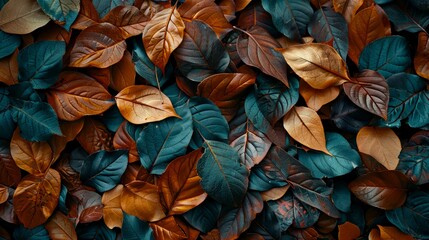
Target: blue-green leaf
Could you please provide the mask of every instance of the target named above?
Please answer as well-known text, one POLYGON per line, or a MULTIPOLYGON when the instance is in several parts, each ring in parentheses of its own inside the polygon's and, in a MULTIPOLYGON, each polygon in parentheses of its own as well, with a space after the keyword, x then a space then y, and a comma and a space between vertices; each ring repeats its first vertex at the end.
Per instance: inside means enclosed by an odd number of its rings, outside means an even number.
POLYGON ((376 71, 380 73, 383 77, 387 79, 392 75, 396 73, 404 72, 411 64, 411 54, 408 45, 407 41, 404 37, 400 36, 388 36, 374 41, 368 44, 363 50, 359 58, 359 70, 362 71, 368 69, 376 71))
POLYGON ((250 233, 256 233, 260 235, 265 239, 275 240, 276 239, 281 239, 281 225, 279 220, 277 216, 273 210, 266 204, 265 204, 263 210, 252 223, 251 227, 249 230, 250 233))
POLYGON ((279 1, 267 0, 262 0, 262 5, 265 10, 270 13, 273 19, 274 26, 283 34, 287 37, 293 40, 301 41, 302 36, 306 34, 307 26, 313 14, 313 10, 310 4, 310 0, 283 0, 279 1))
POLYGON ((400 161, 399 162, 397 169, 402 172, 406 175, 414 182, 419 185, 425 184, 429 182, 429 131, 422 131, 415 134, 407 145, 403 147, 399 156, 400 161))
POLYGON ((77 234, 79 240, 115 240, 116 238, 116 233, 115 231, 110 229, 105 225, 103 220, 95 222, 94 222, 87 224, 79 224, 76 229, 77 234))
POLYGON ((6 33, 0 30, 0 59, 5 57, 8 56, 14 52, 17 47, 21 44, 21 38, 17 35, 6 33))
POLYGON ((216 227, 217 221, 221 214, 222 209, 222 205, 218 202, 213 200, 214 199, 207 198, 203 203, 183 214, 183 216, 190 225, 195 228, 204 233, 206 233, 216 227))
POLYGON ((80 6, 80 0, 37 0, 38 3, 42 10, 52 19, 58 24, 68 31, 69 31, 71 25, 75 20, 79 14, 80 6))
POLYGON ((103 122, 106 126, 108 130, 112 132, 116 132, 124 120, 125 120, 116 105, 113 106, 108 109, 108 110, 103 113, 102 120, 103 122))
POLYGON ((249 173, 244 165, 240 165, 238 153, 230 146, 228 144, 220 142, 206 140, 203 146, 205 150, 203 155, 199 161, 197 167, 198 174, 201 178, 201 185, 205 192, 207 192, 209 196, 221 203, 230 206, 239 206, 241 203, 246 193, 248 186, 248 177, 249 173))
POLYGON ((109 12, 113 9, 118 6, 125 5, 133 5, 135 0, 92 0, 94 6, 99 14, 100 18, 102 18, 109 12))
POLYGON ((68 192, 68 190, 66 186, 62 184, 58 203, 58 209, 62 212, 67 215, 68 213, 68 209, 66 203, 67 196, 68 192))
POLYGON ((174 107, 175 108, 179 108, 187 104, 187 102, 189 98, 185 93, 178 88, 177 84, 174 84, 170 85, 163 90, 164 94, 168 96, 168 97, 171 101, 174 107))
MULTIPOLYGON (((403 31, 403 30, 414 33, 422 31, 426 33, 426 28, 429 24, 429 14, 421 8, 417 8, 410 6, 408 2, 404 4, 400 4, 394 1, 382 6, 383 9, 387 14, 390 21, 393 22, 393 25, 396 31, 403 31)), ((420 2, 422 0, 416 0, 420 2)))
POLYGON ((0 139, 9 140, 10 140, 16 127, 16 124, 13 119, 11 110, 6 110, 4 111, 0 111, 0 125, 2 128, 2 130, 0 132, 0 139))
POLYGON ((429 10, 429 0, 409 0, 409 3, 417 9, 426 11, 429 10))
POLYGON ((249 189, 257 191, 266 191, 276 187, 282 187, 287 185, 287 182, 277 178, 272 178, 269 174, 265 173, 271 170, 271 168, 269 167, 264 167, 267 165, 263 164, 267 162, 268 161, 263 161, 262 163, 254 166, 251 171, 249 178, 249 189))
POLYGON ((342 181, 336 181, 334 185, 334 189, 332 197, 334 204, 337 208, 343 212, 350 212, 351 204, 351 194, 350 190, 349 190, 346 182, 342 181))
POLYGON ((65 43, 61 41, 41 41, 30 45, 21 50, 18 55, 19 71, 19 81, 30 81, 35 89, 45 89, 53 85, 57 80, 62 67, 62 59, 66 49, 65 43))
POLYGON ((333 103, 331 109, 331 119, 338 128, 350 132, 357 133, 360 129, 368 124, 373 117, 373 115, 357 106, 344 94, 341 94, 333 103))
POLYGON ((9 91, 5 88, 0 87, 0 112, 1 112, 7 108, 9 107, 10 100, 9 97, 9 91))
POLYGON ((347 141, 343 136, 337 133, 326 132, 326 146, 328 150, 332 155, 332 156, 326 154, 318 151, 307 151, 299 150, 299 159, 302 164, 308 168, 311 172, 313 177, 320 178, 326 177, 331 178, 347 174, 360 165, 360 157, 357 151, 351 148, 350 144, 347 141))
POLYGON ((119 150, 108 152, 103 150, 90 155, 84 162, 82 168, 80 177, 82 181, 86 184, 95 188, 100 192, 104 192, 113 189, 120 181, 122 175, 125 171, 127 166, 128 158, 128 152, 123 150, 119 150))
POLYGON ((19 83, 8 87, 9 95, 14 98, 21 100, 26 100, 36 102, 42 102, 41 98, 37 92, 35 91, 30 82, 21 82, 19 83))
POLYGON ((23 225, 20 225, 14 229, 13 234, 13 239, 20 240, 44 240, 49 239, 49 236, 47 231, 44 227, 43 225, 38 226, 34 228, 30 229, 25 228, 23 225))
POLYGON ((132 240, 138 240, 142 239, 149 240, 154 240, 153 231, 150 227, 148 223, 143 221, 136 217, 123 212, 124 218, 123 216, 122 231, 122 235, 123 239, 132 240))

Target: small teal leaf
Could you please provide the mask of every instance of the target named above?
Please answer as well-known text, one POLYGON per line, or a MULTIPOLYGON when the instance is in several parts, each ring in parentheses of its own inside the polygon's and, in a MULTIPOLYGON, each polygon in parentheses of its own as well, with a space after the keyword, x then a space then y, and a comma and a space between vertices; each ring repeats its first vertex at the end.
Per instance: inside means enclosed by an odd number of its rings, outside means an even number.
POLYGON ((216 227, 217 221, 221 214, 222 209, 222 205, 218 202, 213 200, 214 199, 207 198, 204 202, 187 212, 182 215, 190 225, 195 228, 204 233, 206 233, 216 227))
POLYGON ((92 0, 94 6, 99 14, 100 18, 102 18, 109 12, 113 9, 118 6, 125 5, 133 5, 135 0, 92 0))
POLYGON ((10 55, 11 54, 15 51, 15 49, 19 47, 21 43, 21 39, 19 35, 15 35, 7 33, 4 32, 0 30, 0 59, 10 55))
POLYGON ((0 87, 0 112, 1 112, 9 107, 10 100, 9 97, 9 91, 5 88, 0 87))
POLYGON ((34 228, 30 229, 25 228, 23 225, 20 225, 14 229, 13 234, 13 239, 22 240, 44 240, 49 239, 49 236, 47 230, 45 229, 43 225, 38 226, 34 228))
POLYGON ((38 3, 42 10, 52 19, 58 24, 68 31, 69 31, 70 27, 77 17, 79 13, 80 7, 80 0, 37 0, 38 3))
POLYGON ((153 231, 150 227, 148 223, 143 221, 136 217, 123 212, 122 235, 123 239, 132 240, 138 240, 142 239, 149 240, 154 240, 153 231))
POLYGON ((58 209, 62 212, 67 215, 69 210, 68 209, 66 203, 67 198, 68 190, 66 186, 62 184, 61 186, 60 197, 59 195, 58 209))
POLYGON ((342 181, 336 181, 334 185, 334 189, 332 197, 333 201, 335 205, 340 211, 345 212, 350 212, 351 206, 351 194, 350 190, 349 190, 346 182, 342 181))
MULTIPOLYGON (((426 33, 426 28, 429 24, 429 16, 426 10, 425 12, 423 8, 416 8, 411 5, 407 2, 404 4, 400 4, 394 1, 390 1, 392 2, 382 6, 383 10, 385 11, 390 21, 393 22, 393 25, 396 31, 403 31, 403 30, 414 33, 422 31, 426 33)), ((420 2, 422 0, 416 0, 420 2)), ((427 11, 427 5, 426 8, 427 11)))
POLYGON ((103 220, 95 222, 94 222, 87 224, 80 224, 76 227, 76 231, 79 240, 115 240, 116 238, 116 233, 115 231, 108 228, 105 224, 103 220))

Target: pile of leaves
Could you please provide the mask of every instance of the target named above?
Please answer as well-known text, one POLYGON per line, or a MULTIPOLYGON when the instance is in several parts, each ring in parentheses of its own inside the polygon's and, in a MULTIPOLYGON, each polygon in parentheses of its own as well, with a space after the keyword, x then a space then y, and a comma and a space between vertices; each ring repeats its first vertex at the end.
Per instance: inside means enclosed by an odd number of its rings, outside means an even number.
POLYGON ((429 0, 188 0, 184 1, 124 0, 0 0, 0 239, 275 239, 396 239, 429 238, 429 36, 426 30, 429 23, 429 0))

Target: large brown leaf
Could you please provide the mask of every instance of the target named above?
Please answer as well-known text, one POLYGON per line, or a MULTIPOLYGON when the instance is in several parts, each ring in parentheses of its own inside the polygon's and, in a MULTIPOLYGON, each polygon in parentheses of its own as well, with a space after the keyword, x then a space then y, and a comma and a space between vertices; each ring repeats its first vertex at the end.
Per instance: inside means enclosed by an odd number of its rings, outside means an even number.
POLYGON ((72 26, 72 28, 80 30, 83 30, 88 27, 96 24, 100 21, 98 13, 93 4, 91 0, 81 0, 80 9, 79 15, 78 16, 72 26))
POLYGON ((109 151, 113 150, 112 137, 112 133, 109 132, 106 127, 103 123, 96 119, 90 118, 86 118, 84 122, 84 126, 76 138, 82 147, 90 154, 100 150, 105 150, 109 151))
POLYGON ((351 101, 363 109, 381 117, 386 120, 387 118, 387 111, 389 100, 389 90, 388 85, 386 81, 382 75, 375 71, 371 70, 365 70, 358 75, 358 76, 343 84, 344 91, 351 101))
POLYGON ((84 74, 76 72, 63 72, 60 76, 60 81, 51 88, 47 93, 48 101, 57 114, 59 119, 70 121, 73 121, 89 115, 96 115, 102 113, 111 107, 114 103, 113 98, 105 88, 95 80, 84 74))
POLYGON ((0 29, 5 32, 15 34, 26 34, 30 33, 39 28, 47 24, 51 19, 43 12, 41 8, 35 0, 9 0, 3 7, 0 12, 0 29))
POLYGON ((237 44, 237 50, 242 61, 248 65, 259 68, 263 72, 281 81, 287 86, 289 86, 287 76, 287 65, 281 54, 274 49, 282 47, 266 30, 256 25, 251 27, 248 31, 243 31, 245 34, 238 37, 237 44))
POLYGON ((150 20, 148 16, 144 15, 137 7, 131 6, 126 5, 124 6, 119 6, 110 11, 102 20, 104 22, 108 22, 120 28, 122 32, 122 36, 124 39, 141 34, 142 34, 145 27, 149 20, 150 20))
POLYGON ((113 189, 104 193, 101 200, 104 207, 103 208, 103 218, 106 225, 108 227, 112 230, 115 226, 116 227, 122 228, 123 214, 121 207, 121 195, 123 190, 123 186, 124 185, 120 184, 113 189))
POLYGON ((114 65, 110 67, 111 74, 111 78, 110 87, 116 91, 120 91, 127 87, 134 85, 135 85, 135 81, 136 73, 134 64, 132 60, 132 57, 129 51, 125 51, 123 58, 119 62, 114 65))
POLYGON ((321 120, 318 114, 313 110, 309 108, 305 107, 299 107, 295 106, 288 112, 284 118, 283 125, 286 130, 292 138, 309 148, 316 150, 318 150, 330 155, 326 147, 326 142, 324 130, 321 120))
POLYGON ((12 186, 16 186, 19 182, 21 179, 21 172, 11 155, 11 153, 9 147, 6 143, 2 143, 1 145, 0 143, 0 169, 2 169, 2 173, 0 175, 0 184, 2 184, 10 187, 12 186))
POLYGON ((47 230, 49 234, 50 239, 55 240, 62 240, 66 239, 71 240, 76 240, 78 239, 75 227, 72 222, 68 219, 69 218, 59 211, 58 211, 50 218, 45 227, 47 230))
POLYGON ((370 155, 381 164, 389 170, 395 170, 399 162, 399 155, 401 151, 401 144, 400 140, 393 130, 389 128, 371 127, 364 127, 359 130, 356 140, 359 152, 370 155))
POLYGON ((349 78, 346 64, 334 48, 328 45, 319 43, 310 43, 304 44, 290 46, 282 51, 284 57, 289 65, 297 75, 298 75, 312 87, 316 89, 324 89, 334 85, 338 85, 350 79, 349 78))
POLYGON ((163 10, 155 14, 155 15, 147 24, 143 33, 143 43, 147 54, 150 60, 159 68, 164 72, 167 63, 172 52, 179 46, 183 39, 185 26, 183 21, 179 13, 175 7, 171 7, 163 10))
POLYGON ((198 161, 202 155, 202 149, 197 149, 190 153, 173 160, 167 167, 165 172, 161 176, 158 181, 158 186, 164 200, 165 205, 168 211, 168 215, 182 214, 197 206, 203 202, 207 196, 200 184, 201 178, 198 176, 196 168, 198 161))
POLYGON ((386 171, 369 173, 361 176, 352 181, 349 185, 350 189, 358 199, 369 205, 386 210, 391 210, 400 207, 405 201, 407 196, 409 180, 406 176, 398 171, 390 171, 386 171))
POLYGON ((58 203, 58 200, 61 188, 60 175, 56 170, 50 169, 44 174, 36 174, 38 175, 30 174, 23 178, 14 192, 13 201, 13 205, 16 213, 19 219, 26 228, 32 228, 42 224, 52 215, 58 203))
POLYGON ((91 67, 106 68, 120 61, 121 60, 126 49, 126 43, 121 34, 121 30, 117 27, 109 23, 101 23, 89 27, 83 30, 78 36, 75 44, 70 53, 70 67, 91 67))
POLYGON ((362 5, 364 0, 333 0, 333 6, 335 11, 343 15, 348 24, 351 20, 355 15, 358 10, 362 5))
POLYGON ((429 79, 429 60, 428 62, 429 56, 429 37, 426 33, 422 32, 420 32, 418 36, 418 44, 415 57, 414 60, 414 66, 416 73, 420 76, 424 78, 429 79))
POLYGON ((13 85, 18 83, 18 50, 15 50, 15 51, 11 56, 4 58, 0 60, 0 82, 4 83, 7 85, 13 85))
POLYGON ((143 85, 134 85, 124 89, 115 96, 116 102, 120 112, 121 112, 122 116, 130 122, 136 124, 140 124, 159 121, 169 117, 179 117, 175 111, 169 98, 163 93, 154 87, 143 85))
POLYGON ((170 216, 159 221, 152 223, 148 224, 152 228, 155 239, 172 240, 183 240, 188 239, 188 237, 183 230, 174 216, 170 216))
POLYGON ((312 88, 311 86, 304 81, 300 82, 299 90, 300 94, 304 99, 308 107, 313 109, 313 110, 317 111, 324 105, 332 101, 337 98, 340 92, 339 87, 335 86, 329 87, 321 90, 312 88))

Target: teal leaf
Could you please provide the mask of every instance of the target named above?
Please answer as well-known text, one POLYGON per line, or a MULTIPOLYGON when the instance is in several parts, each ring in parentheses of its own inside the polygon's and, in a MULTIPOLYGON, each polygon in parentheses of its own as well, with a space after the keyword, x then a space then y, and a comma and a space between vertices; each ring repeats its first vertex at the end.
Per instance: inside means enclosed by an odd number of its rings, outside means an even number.
POLYGON ((278 1, 266 0, 262 0, 262 5, 265 10, 270 13, 273 19, 274 26, 283 34, 287 37, 293 40, 297 41, 301 41, 302 36, 306 34, 308 24, 313 14, 313 10, 310 4, 310 0, 286 0, 278 1))
POLYGON ((351 194, 350 190, 349 190, 346 182, 342 181, 336 181, 334 185, 334 189, 332 197, 334 204, 340 211, 345 212, 350 212, 351 208, 351 194))
POLYGON ((414 33, 422 31, 426 33, 426 28, 429 24, 429 17, 428 13, 421 8, 416 8, 411 5, 411 7, 407 1, 405 3, 401 4, 397 2, 393 1, 392 2, 381 6, 386 13, 389 19, 393 24, 396 31, 403 31, 403 30, 414 33))
POLYGON ((222 205, 218 202, 213 200, 214 199, 207 198, 203 203, 183 214, 183 216, 188 223, 193 227, 204 233, 206 233, 216 227, 217 222, 220 217, 222 209, 222 205))
POLYGON ((19 35, 15 35, 4 32, 0 30, 0 59, 10 55, 15 51, 15 49, 19 47, 21 43, 21 39, 19 35))
POLYGON ((331 132, 328 132, 325 134, 326 138, 326 146, 328 150, 332 155, 332 156, 326 154, 321 152, 312 150, 308 151, 299 150, 299 159, 302 164, 310 170, 313 177, 317 178, 321 178, 326 177, 331 178, 341 176, 346 174, 350 172, 358 166, 361 165, 360 157, 357 151, 351 148, 351 147, 347 140, 340 134, 331 132))
POLYGON ((429 10, 429 1, 427 0, 409 0, 409 2, 413 7, 414 5, 414 8, 425 11, 429 10))
POLYGON ((196 149, 202 146, 205 140, 211 140, 216 141, 227 142, 228 139, 229 129, 228 123, 225 118, 221 113, 220 109, 211 101, 205 98, 199 97, 193 97, 189 99, 188 105, 192 113, 193 125, 194 130, 190 145, 191 148, 196 149))
POLYGON ((58 209, 66 215, 67 215, 69 211, 67 207, 66 202, 67 198, 68 190, 66 186, 62 184, 58 203, 58 209))
POLYGON ((374 41, 368 44, 363 50, 359 58, 359 70, 362 71, 368 69, 376 71, 380 73, 383 77, 387 79, 392 75, 396 73, 404 72, 411 64, 411 55, 407 40, 401 36, 388 36, 374 41))
POLYGON ((168 96, 168 97, 171 101, 174 107, 174 108, 178 108, 182 107, 187 104, 187 102, 189 98, 185 93, 178 88, 177 84, 172 84, 165 88, 163 92, 164 92, 164 94, 168 96))
POLYGON ((58 24, 68 31, 70 30, 70 27, 77 17, 79 13, 80 7, 80 0, 37 0, 38 3, 42 10, 52 19, 58 24))
POLYGON ((43 225, 38 226, 34 228, 30 229, 25 228, 23 225, 20 225, 14 229, 13 234, 13 239, 22 240, 42 240, 49 239, 49 236, 47 231, 44 227, 43 225))
POLYGON ((118 129, 124 120, 125 120, 116 105, 113 106, 108 109, 108 110, 103 113, 102 118, 103 123, 104 123, 109 131, 113 132, 117 132, 118 129))
POLYGON ((154 240, 153 231, 150 227, 148 223, 141 220, 135 216, 127 214, 128 213, 123 212, 122 234, 123 239, 132 240, 138 240, 142 239, 149 240, 154 240))
POLYGON ((14 131, 16 127, 16 124, 12 116, 12 111, 10 110, 6 110, 4 111, 0 111, 0 125, 2 128, 2 130, 0 132, 0 139, 9 140, 11 139, 14 131))
POLYGON ((30 81, 35 89, 46 89, 53 85, 57 80, 62 67, 62 59, 65 53, 66 47, 64 42, 60 41, 41 41, 30 45, 21 50, 18 55, 19 71, 19 81, 30 81))
POLYGON ((329 7, 323 7, 316 11, 313 16, 308 26, 308 31, 311 36, 318 42, 328 42, 333 40, 333 46, 338 52, 345 61, 348 53, 348 28, 347 23, 344 17, 339 13, 337 13, 329 7))
POLYGON ((5 88, 0 87, 0 112, 1 112, 9 107, 10 100, 9 97, 9 91, 5 88))
POLYGON ((76 227, 76 231, 79 240, 115 240, 116 238, 116 233, 115 231, 108 228, 105 224, 103 220, 95 222, 94 222, 87 224, 80 224, 76 227))
POLYGON ((0 11, 2 9, 4 5, 9 1, 7 0, 0 0, 0 11))
POLYGON ((118 6, 125 5, 133 5, 135 0, 92 0, 92 2, 95 8, 99 14, 100 18, 102 18, 109 12, 113 9, 118 6))
POLYGON ((37 92, 35 91, 30 82, 21 82, 19 83, 8 87, 9 93, 10 96, 16 99, 37 102, 42 102, 41 98, 37 92))
POLYGON ((96 188, 100 192, 104 192, 113 189, 120 181, 122 175, 125 171, 127 166, 128 160, 128 152, 123 150, 119 150, 108 152, 103 150, 90 155, 85 160, 82 167, 80 176, 82 181, 89 186, 96 188))
POLYGON ((256 233, 262 236, 263 239, 281 239, 281 226, 280 221, 275 213, 266 203, 263 210, 252 223, 252 224, 249 230, 250 233, 256 233))
POLYGON ((238 153, 230 146, 228 144, 220 142, 206 140, 203 146, 205 151, 198 163, 197 168, 198 175, 201 177, 201 186, 208 195, 219 202, 228 206, 240 206, 241 203, 246 193, 248 186, 248 175, 249 173, 245 166, 241 165, 240 166, 238 153))
POLYGON ((249 178, 249 189, 257 191, 266 191, 276 187, 282 187, 287 185, 287 182, 281 179, 277 178, 270 178, 273 176, 265 172, 267 171, 271 171, 271 167, 275 167, 271 165, 266 165, 269 164, 269 161, 262 161, 261 164, 255 165, 252 169, 249 178))

